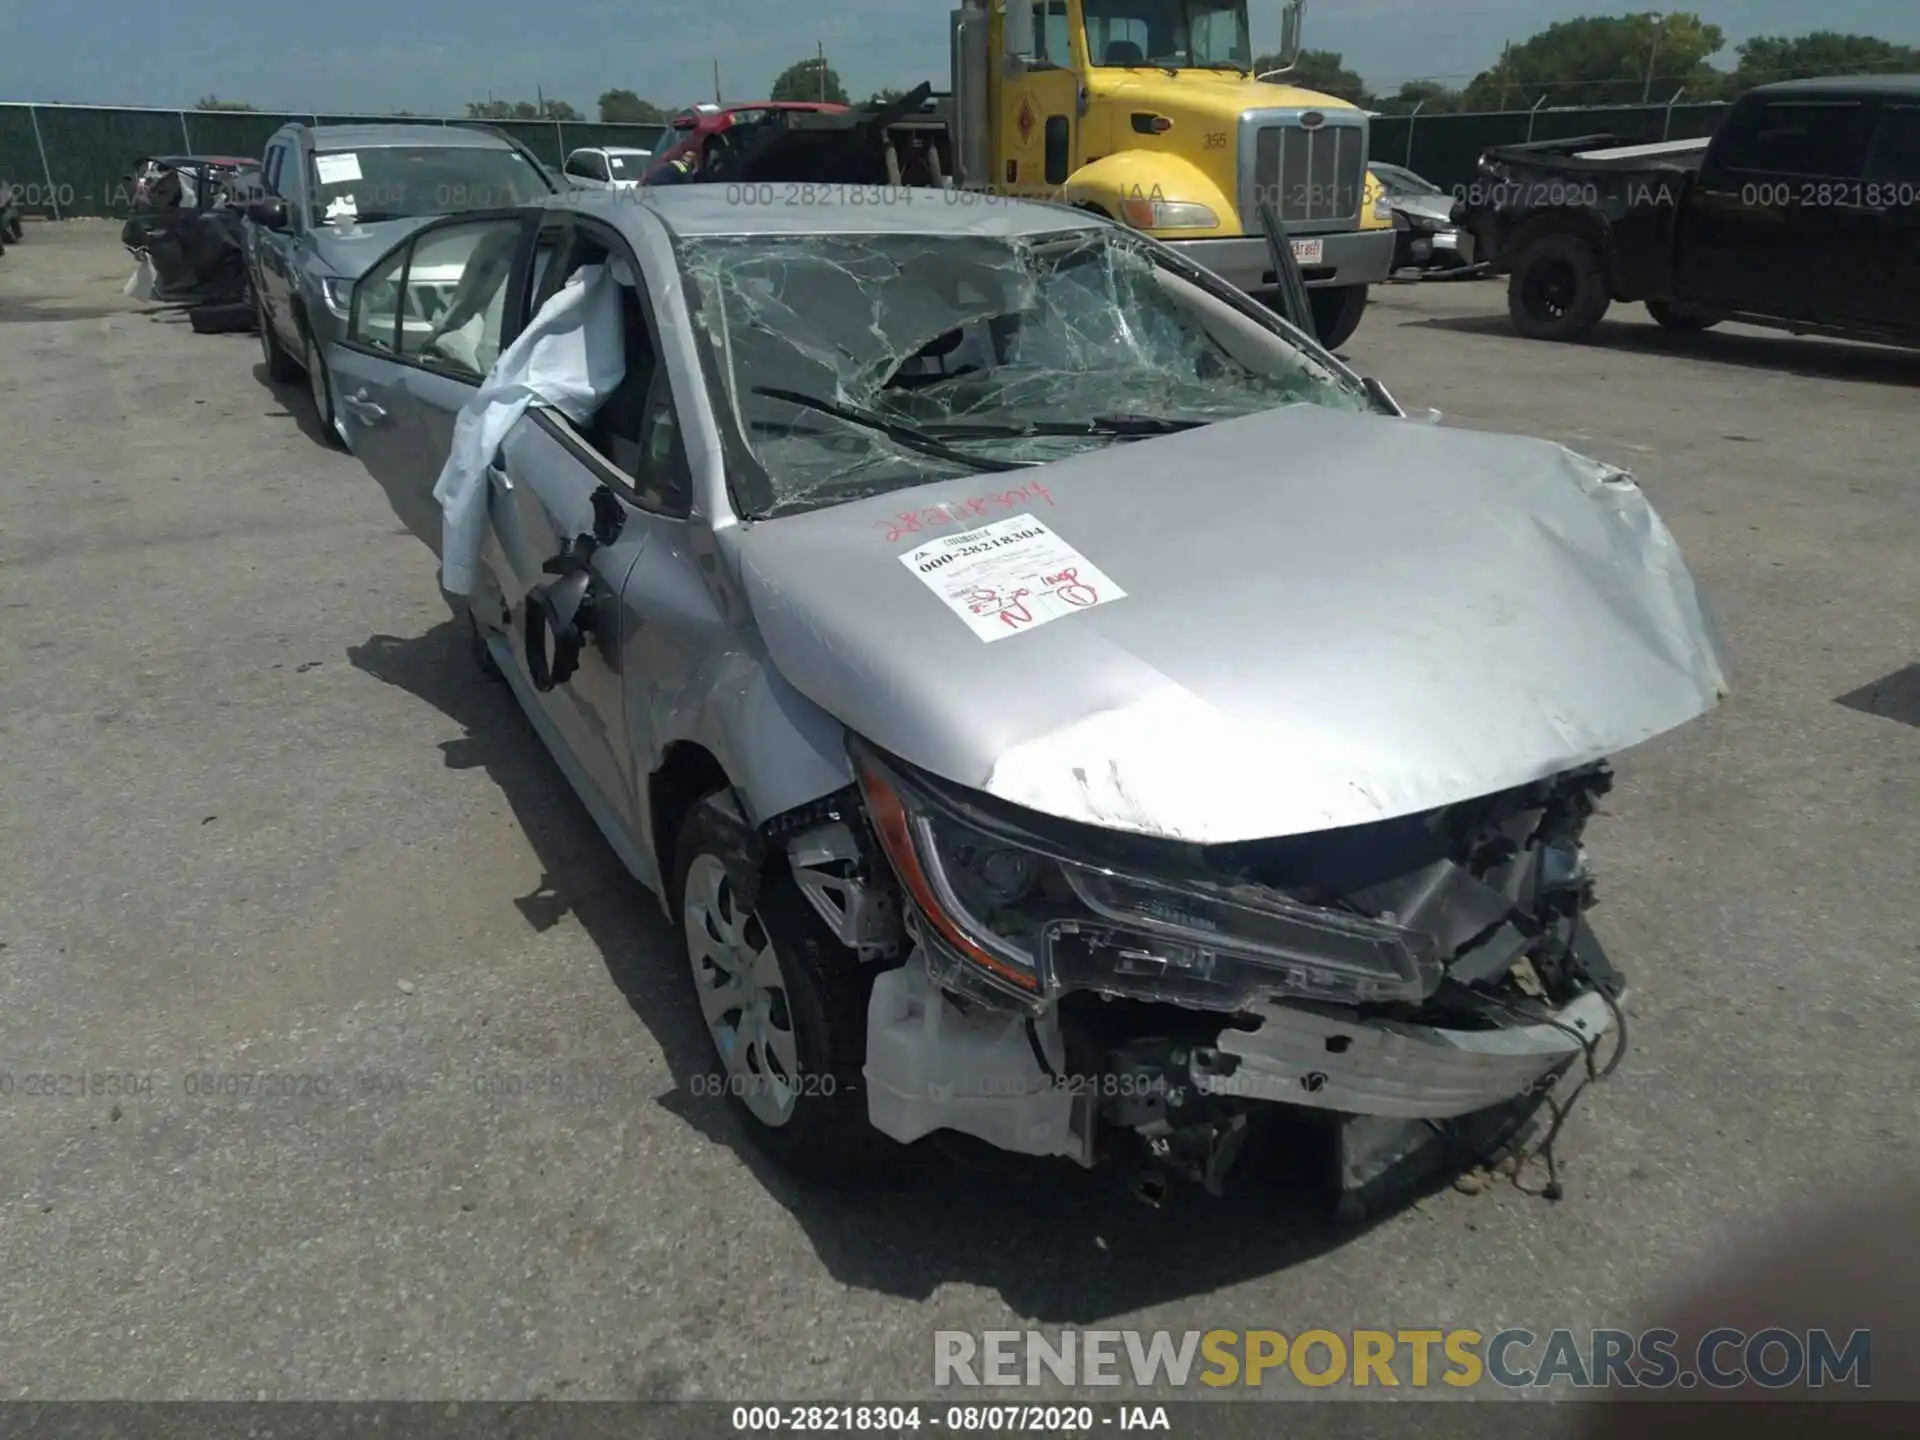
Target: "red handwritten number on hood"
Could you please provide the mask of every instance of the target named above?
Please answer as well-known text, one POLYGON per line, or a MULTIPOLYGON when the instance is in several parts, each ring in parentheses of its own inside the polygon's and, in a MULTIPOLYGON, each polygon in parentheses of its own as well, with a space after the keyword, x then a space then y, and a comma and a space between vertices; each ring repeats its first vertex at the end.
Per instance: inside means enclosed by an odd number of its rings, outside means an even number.
POLYGON ((1051 592, 1067 603, 1082 608, 1098 604, 1098 594, 1095 588, 1080 581, 1077 575, 1077 567, 1071 567, 1056 574, 1043 577, 1043 583, 1053 588, 1051 592))
POLYGON ((879 527, 885 529, 887 542, 896 542, 907 535, 940 528, 971 520, 986 519, 992 509, 1008 510, 1016 506, 1041 502, 1052 508, 1054 501, 1049 490, 1038 481, 1002 493, 974 497, 961 501, 952 501, 918 511, 901 512, 891 519, 874 522, 879 527))

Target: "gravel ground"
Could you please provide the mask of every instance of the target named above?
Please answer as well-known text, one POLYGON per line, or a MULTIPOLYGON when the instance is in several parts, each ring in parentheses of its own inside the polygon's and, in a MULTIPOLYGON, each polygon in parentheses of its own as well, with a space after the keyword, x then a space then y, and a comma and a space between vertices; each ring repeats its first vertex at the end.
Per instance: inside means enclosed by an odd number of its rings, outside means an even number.
POLYGON ((1331 1231, 1279 1195, 1144 1209, 1115 1180, 1017 1165, 933 1175, 878 1195, 804 1191, 745 1151, 725 1111, 688 1083, 711 1068, 680 960, 656 906, 626 878, 504 692, 475 677, 430 563, 354 460, 319 445, 303 391, 269 387, 253 336, 200 336, 118 293, 130 265, 105 223, 37 224, 0 266, 0 916, 0 1126, 0 1395, 51 1398, 909 1397, 930 1395, 934 1329, 1633 1325, 1673 1280, 1784 1211, 1899 1179, 1917 1132, 1915 891, 1920 839, 1919 357, 1736 330, 1675 338, 1623 306, 1594 346, 1554 347, 1511 337, 1498 283, 1383 289, 1349 351, 1411 407, 1438 406, 1452 424, 1544 434, 1635 469, 1678 536, 1728 630, 1737 694, 1713 716, 1629 754, 1593 837, 1608 944, 1634 980, 1631 1056, 1568 1124, 1558 1206, 1507 1187, 1442 1193, 1356 1234, 1331 1231), (200 1074, 294 1077, 250 1095, 208 1095, 200 1074), (30 1075, 96 1075, 75 1094, 28 1094, 30 1075))

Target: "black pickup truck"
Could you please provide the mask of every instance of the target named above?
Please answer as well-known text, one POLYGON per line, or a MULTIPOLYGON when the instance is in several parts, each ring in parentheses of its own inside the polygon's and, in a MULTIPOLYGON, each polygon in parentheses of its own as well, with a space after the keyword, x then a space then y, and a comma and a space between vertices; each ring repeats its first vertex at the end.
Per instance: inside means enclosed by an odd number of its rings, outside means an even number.
POLYGON ((1487 150, 1453 214, 1497 272, 1509 274, 1509 313, 1518 332, 1527 337, 1571 341, 1590 335, 1614 301, 1643 301, 1659 325, 1698 331, 1728 318, 1803 333, 1920 347, 1920 75, 1790 81, 1763 86, 1740 97, 1712 139, 1643 145, 1605 134, 1487 150))

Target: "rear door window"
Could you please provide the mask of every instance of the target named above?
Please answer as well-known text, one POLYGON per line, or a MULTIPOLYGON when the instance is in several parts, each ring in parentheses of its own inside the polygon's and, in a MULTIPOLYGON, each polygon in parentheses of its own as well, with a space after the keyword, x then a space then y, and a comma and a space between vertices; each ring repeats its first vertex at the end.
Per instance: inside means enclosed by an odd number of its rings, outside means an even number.
MULTIPOLYGON (((1868 151, 1864 178, 1872 182, 1920 187, 1920 105, 1888 105, 1881 108, 1868 151)), ((1901 196, 1895 203, 1906 205, 1920 203, 1920 196, 1901 196)))
POLYGON ((1841 180, 1861 179, 1867 155, 1868 109, 1857 101, 1772 101, 1752 107, 1748 114, 1738 117, 1727 138, 1723 162, 1728 169, 1749 173, 1841 180))

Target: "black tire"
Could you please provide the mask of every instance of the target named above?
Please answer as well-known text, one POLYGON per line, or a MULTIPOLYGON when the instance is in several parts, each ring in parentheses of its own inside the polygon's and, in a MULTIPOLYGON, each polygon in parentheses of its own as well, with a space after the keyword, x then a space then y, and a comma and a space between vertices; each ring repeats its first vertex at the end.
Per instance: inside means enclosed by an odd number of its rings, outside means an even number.
POLYGON ((1509 313, 1516 330, 1527 338, 1567 342, 1583 339, 1596 328, 1612 302, 1601 259, 1591 243, 1577 235, 1552 232, 1525 243, 1514 257, 1509 285, 1509 313))
POLYGON ((1650 315, 1662 328, 1679 333, 1695 333, 1711 328, 1719 322, 1722 317, 1661 301, 1650 300, 1645 303, 1650 315))
POLYGON ((1312 289, 1307 292, 1317 337, 1324 348, 1332 352, 1346 343, 1358 329, 1367 304, 1370 288, 1365 285, 1312 289))
POLYGON ((344 445, 336 429, 334 395, 331 377, 320 346, 310 331, 303 326, 304 353, 301 367, 307 375, 309 394, 314 406, 323 442, 332 449, 343 449, 344 445))
MULTIPOLYGON (((792 1171, 821 1177, 870 1168, 894 1147, 868 1123, 863 1080, 868 1006, 875 971, 837 941, 801 893, 788 870, 784 855, 775 855, 762 874, 754 908, 741 927, 747 935, 756 921, 771 949, 781 978, 787 1033, 791 1035, 798 1061, 797 1094, 788 1117, 774 1124, 755 1113, 732 1082, 716 1036, 712 1053, 728 1104, 756 1145, 792 1171)), ((704 801, 695 805, 680 830, 676 850, 672 896, 689 970, 695 970, 693 926, 705 923, 690 911, 688 890, 697 866, 704 868, 735 848, 726 821, 704 801)), ((721 882, 725 894, 733 895, 731 882, 721 882)), ((717 936, 718 925, 707 930, 710 939, 717 936)))
POLYGON ((265 363, 271 380, 278 383, 289 384, 299 380, 302 375, 299 362, 289 355, 279 341, 266 310, 260 306, 256 295, 255 300, 257 325, 265 363))

